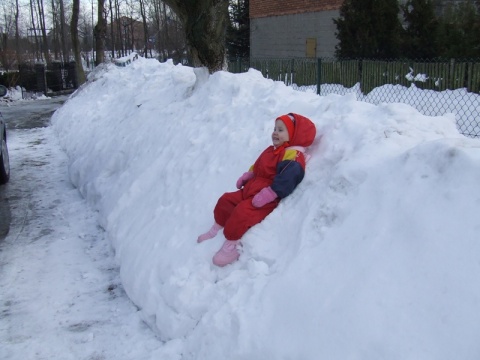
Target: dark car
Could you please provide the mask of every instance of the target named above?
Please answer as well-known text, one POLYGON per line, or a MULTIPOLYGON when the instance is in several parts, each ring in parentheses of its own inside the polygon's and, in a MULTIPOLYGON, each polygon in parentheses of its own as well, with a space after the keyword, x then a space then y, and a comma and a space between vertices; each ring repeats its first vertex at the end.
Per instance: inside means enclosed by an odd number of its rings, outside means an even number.
MULTIPOLYGON (((10 172, 9 155, 8 153, 7 142, 6 125, 3 117, 0 112, 0 141, 1 139, 0 146, 0 185, 8 182, 10 176, 10 172)), ((7 87, 0 85, 0 97, 4 97, 7 93, 7 87)))

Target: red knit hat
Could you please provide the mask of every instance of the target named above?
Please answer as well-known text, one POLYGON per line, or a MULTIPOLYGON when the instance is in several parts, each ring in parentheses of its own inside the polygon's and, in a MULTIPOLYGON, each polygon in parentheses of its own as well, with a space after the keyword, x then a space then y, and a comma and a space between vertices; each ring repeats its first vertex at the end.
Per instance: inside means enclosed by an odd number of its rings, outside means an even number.
POLYGON ((284 123, 287 128, 287 129, 289 136, 289 140, 291 141, 293 137, 295 128, 295 121, 293 115, 289 114, 285 115, 283 115, 277 118, 276 120, 280 120, 284 123))

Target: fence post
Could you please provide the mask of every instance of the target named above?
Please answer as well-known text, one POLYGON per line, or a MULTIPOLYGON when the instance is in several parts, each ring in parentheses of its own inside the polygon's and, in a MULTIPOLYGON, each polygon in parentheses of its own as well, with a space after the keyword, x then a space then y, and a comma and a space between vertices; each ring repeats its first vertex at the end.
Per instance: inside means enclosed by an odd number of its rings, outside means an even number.
POLYGON ((317 58, 317 95, 320 95, 321 93, 321 58, 317 58))
POLYGON ((293 85, 295 82, 295 71, 294 67, 295 65, 295 61, 292 57, 291 62, 290 79, 290 85, 293 85))

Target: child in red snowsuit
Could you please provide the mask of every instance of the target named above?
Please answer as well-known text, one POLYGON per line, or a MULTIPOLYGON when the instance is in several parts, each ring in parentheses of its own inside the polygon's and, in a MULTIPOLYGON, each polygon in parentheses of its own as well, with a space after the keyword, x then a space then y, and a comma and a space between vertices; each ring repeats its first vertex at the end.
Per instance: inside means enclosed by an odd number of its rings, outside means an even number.
POLYGON ((306 117, 291 113, 277 118, 272 136, 273 145, 265 149, 250 169, 239 178, 236 185, 239 190, 223 194, 218 201, 214 211, 215 222, 209 231, 199 236, 197 242, 201 242, 215 237, 219 230, 224 228, 225 242, 213 258, 213 263, 218 266, 224 266, 238 259, 239 255, 237 245, 244 234, 249 228, 259 223, 278 206, 280 200, 292 193, 296 187, 303 179, 305 171, 305 148, 311 145, 315 139, 316 131, 315 125, 306 117))

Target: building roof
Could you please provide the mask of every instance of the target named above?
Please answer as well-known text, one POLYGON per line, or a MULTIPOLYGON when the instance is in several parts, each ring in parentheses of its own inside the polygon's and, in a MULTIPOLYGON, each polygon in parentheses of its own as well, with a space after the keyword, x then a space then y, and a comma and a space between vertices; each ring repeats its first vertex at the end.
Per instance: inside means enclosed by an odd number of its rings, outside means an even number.
POLYGON ((311 12, 316 12, 334 10, 338 10, 341 6, 344 0, 250 0, 250 5, 249 14, 250 18, 256 18, 297 14, 311 12))

